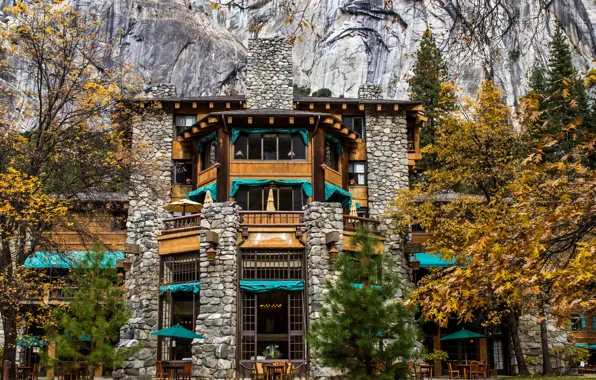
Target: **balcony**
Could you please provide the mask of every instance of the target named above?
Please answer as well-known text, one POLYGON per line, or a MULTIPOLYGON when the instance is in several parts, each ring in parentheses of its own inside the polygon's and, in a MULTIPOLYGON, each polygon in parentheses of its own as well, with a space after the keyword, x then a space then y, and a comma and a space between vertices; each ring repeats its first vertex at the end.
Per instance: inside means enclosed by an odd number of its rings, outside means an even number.
POLYGON ((164 229, 162 230, 162 234, 167 234, 172 233, 192 230, 200 228, 200 214, 192 214, 192 215, 177 217, 164 220, 164 229))
POLYGON ((290 227, 303 226, 303 220, 302 220, 304 212, 300 211, 240 211, 241 224, 248 227, 255 226, 260 226, 267 225, 279 227, 290 227))
POLYGON ((361 217, 346 215, 344 215, 344 231, 355 231, 360 228, 364 228, 369 230, 375 234, 380 235, 380 227, 381 225, 379 220, 361 217))

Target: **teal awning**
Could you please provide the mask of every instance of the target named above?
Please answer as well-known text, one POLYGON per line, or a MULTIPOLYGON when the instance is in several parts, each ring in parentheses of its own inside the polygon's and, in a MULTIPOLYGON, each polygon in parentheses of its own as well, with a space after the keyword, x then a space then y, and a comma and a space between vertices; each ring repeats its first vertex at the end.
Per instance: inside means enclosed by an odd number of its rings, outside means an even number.
POLYGON ((449 267, 455 265, 455 260, 446 261, 442 259, 440 254, 432 254, 421 252, 417 252, 410 257, 410 261, 414 259, 414 257, 420 261, 420 267, 423 268, 449 267))
POLYGON ((200 292, 200 282, 194 282, 190 283, 186 283, 176 284, 164 285, 159 287, 160 294, 167 293, 165 292, 176 293, 183 292, 192 293, 196 294, 200 292))
MULTIPOLYGON (((340 199, 340 201, 343 207, 348 207, 351 201, 352 195, 350 192, 339 187, 325 182, 325 200, 329 200, 332 196, 337 195, 340 199)), ((358 203, 357 206, 358 208, 358 203)))
POLYGON ((205 339, 204 337, 189 330, 180 325, 176 325, 171 327, 155 331, 148 333, 151 335, 170 337, 182 338, 189 339, 205 339))
POLYGON ((240 288, 244 290, 256 293, 261 293, 278 290, 295 291, 299 291, 304 290, 304 280, 292 281, 271 281, 249 280, 240 280, 240 288))
POLYGON ((341 157, 343 150, 341 141, 336 138, 333 136, 327 133, 324 134, 325 139, 330 141, 336 144, 336 149, 339 157, 340 155, 341 157))
POLYGON ((43 342, 38 338, 34 336, 28 335, 26 335, 16 340, 16 345, 20 347, 39 347, 48 346, 48 344, 44 342, 43 342))
MULTIPOLYGON (((351 285, 352 287, 357 289, 361 289, 363 288, 363 284, 359 283, 352 283, 351 285)), ((382 286, 376 285, 370 285, 371 288, 382 290, 382 286)))
POLYGON ((261 134, 273 132, 281 133, 286 134, 300 134, 306 146, 309 143, 308 130, 301 128, 246 128, 234 128, 232 131, 232 145, 236 142, 238 137, 240 133, 255 134, 261 134))
POLYGON ((215 182, 209 185, 205 186, 204 186, 188 193, 186 197, 188 199, 197 202, 202 202, 202 196, 208 191, 210 191, 211 197, 216 198, 217 183, 215 182))
POLYGON ((241 186, 252 186, 250 187, 265 186, 272 183, 277 185, 296 186, 301 186, 304 193, 307 197, 312 196, 312 186, 309 180, 289 180, 267 179, 233 179, 231 187, 230 197, 234 197, 237 192, 241 186))
MULTIPOLYGON (((88 257, 88 251, 73 251, 62 253, 54 252, 36 252, 25 260, 24 266, 29 269, 50 268, 72 269, 76 267, 77 263, 85 261, 88 257)), ((101 265, 102 268, 116 268, 116 261, 125 259, 125 254, 119 250, 114 252, 105 252, 101 265)))
POLYGON ((212 140, 215 140, 217 146, 218 143, 217 138, 217 133, 215 132, 213 132, 211 133, 200 139, 199 138, 198 145, 198 152, 201 153, 205 144, 206 143, 212 140))

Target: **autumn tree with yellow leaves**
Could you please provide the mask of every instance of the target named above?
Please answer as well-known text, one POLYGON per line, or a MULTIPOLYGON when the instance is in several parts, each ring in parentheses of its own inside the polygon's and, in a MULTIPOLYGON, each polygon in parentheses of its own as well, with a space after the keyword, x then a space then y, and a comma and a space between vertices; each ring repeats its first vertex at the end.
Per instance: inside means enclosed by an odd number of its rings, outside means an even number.
POLYGON ((21 300, 33 285, 25 275, 23 266, 26 259, 38 249, 53 250, 52 230, 57 227, 72 228, 69 219, 71 202, 81 193, 96 193, 106 191, 125 190, 130 160, 130 150, 122 147, 122 141, 126 141, 127 123, 134 117, 130 108, 122 105, 125 99, 138 91, 137 81, 130 67, 119 63, 108 39, 102 33, 101 21, 84 16, 60 0, 44 1, 39 0, 27 3, 19 2, 4 10, 12 19, 1 34, 2 56, 0 66, 4 78, 24 78, 27 86, 19 89, 6 81, 0 82, 0 295, 0 311, 5 333, 4 360, 14 361, 21 300))

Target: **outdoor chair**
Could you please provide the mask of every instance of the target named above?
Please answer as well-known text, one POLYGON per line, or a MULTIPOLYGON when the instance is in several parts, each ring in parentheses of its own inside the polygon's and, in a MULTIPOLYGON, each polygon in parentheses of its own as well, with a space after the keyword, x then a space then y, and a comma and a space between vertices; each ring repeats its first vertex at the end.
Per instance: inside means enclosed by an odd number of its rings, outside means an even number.
POLYGON ((496 378, 498 377, 496 368, 490 369, 490 367, 488 361, 485 361, 485 370, 487 378, 493 377, 496 378))
POLYGON ((484 361, 480 361, 479 364, 479 368, 478 372, 479 376, 482 376, 482 378, 488 378, 488 362, 484 361))
POLYGON ((176 380, 192 380, 192 362, 188 361, 183 364, 183 367, 182 371, 177 373, 176 376, 176 380))
POLYGON ((27 379, 35 380, 39 380, 39 364, 35 363, 33 366, 32 371, 28 374, 27 375, 27 379))
POLYGON ((243 378, 247 376, 248 373, 252 379, 255 379, 254 373, 255 371, 255 365, 254 365, 251 367, 249 367, 242 363, 239 363, 241 372, 241 375, 243 378))
POLYGON ((417 376, 415 367, 415 363, 413 361, 409 361, 411 362, 408 362, 409 372, 410 378, 413 378, 413 380, 417 380, 417 376))
POLYGON ((292 376, 292 372, 293 364, 291 363, 287 363, 287 365, 285 373, 283 375, 283 379, 286 380, 291 380, 292 376))
POLYGON ((451 362, 448 363, 449 377, 450 379, 459 378, 460 378, 460 372, 458 368, 458 370, 454 370, 451 362))
POLYGON ((170 372, 164 372, 163 369, 162 363, 158 361, 157 363, 156 361, 156 378, 160 380, 167 379, 172 380, 172 373, 170 372))
POLYGON ((305 363, 303 363, 291 369, 292 379, 301 378, 302 376, 303 368, 305 367, 305 363))
POLYGON ((470 368, 469 377, 472 378, 479 378, 480 376, 479 362, 477 361, 471 361, 470 364, 470 368))

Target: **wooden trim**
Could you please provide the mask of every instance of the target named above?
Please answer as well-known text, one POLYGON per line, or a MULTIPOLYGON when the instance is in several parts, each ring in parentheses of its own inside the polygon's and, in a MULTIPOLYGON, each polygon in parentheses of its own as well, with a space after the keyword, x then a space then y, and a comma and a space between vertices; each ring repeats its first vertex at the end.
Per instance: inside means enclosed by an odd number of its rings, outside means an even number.
POLYGON ((312 174, 313 196, 313 201, 318 201, 325 202, 325 173, 321 166, 325 164, 325 146, 324 131, 322 128, 318 128, 312 139, 312 174))
POLYGON ((230 170, 229 153, 230 148, 229 145, 230 140, 228 135, 225 132, 223 126, 217 129, 218 142, 219 144, 217 154, 218 158, 217 160, 220 165, 219 169, 217 171, 217 187, 216 202, 224 202, 228 200, 229 178, 229 168, 230 170))
POLYGON ((192 188, 193 190, 197 188, 198 186, 199 179, 200 161, 200 154, 198 148, 198 143, 197 139, 193 139, 191 143, 192 143, 192 174, 193 172, 192 181, 192 188))
POLYGON ((348 141, 344 140, 342 143, 342 154, 340 158, 340 163, 341 187, 347 190, 349 185, 348 181, 349 177, 348 170, 348 164, 349 150, 348 141))
POLYGON ((198 181, 197 185, 194 189, 201 187, 217 179, 218 168, 221 166, 218 162, 216 164, 198 173, 197 180, 198 181))

